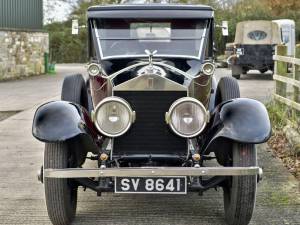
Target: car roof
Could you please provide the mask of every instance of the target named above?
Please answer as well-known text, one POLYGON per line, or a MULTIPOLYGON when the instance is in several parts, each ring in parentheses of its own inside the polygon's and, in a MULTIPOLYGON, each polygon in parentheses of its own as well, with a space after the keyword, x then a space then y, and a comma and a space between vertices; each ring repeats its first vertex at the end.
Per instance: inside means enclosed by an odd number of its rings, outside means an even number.
POLYGON ((280 19, 276 20, 271 20, 274 22, 280 25, 280 26, 283 25, 288 25, 295 26, 295 21, 290 19, 280 19))
POLYGON ((213 12, 213 8, 209 6, 205 5, 194 5, 172 4, 121 4, 119 5, 105 5, 93 6, 89 8, 87 14, 89 18, 187 18, 185 19, 192 18, 212 18, 214 13, 213 12))

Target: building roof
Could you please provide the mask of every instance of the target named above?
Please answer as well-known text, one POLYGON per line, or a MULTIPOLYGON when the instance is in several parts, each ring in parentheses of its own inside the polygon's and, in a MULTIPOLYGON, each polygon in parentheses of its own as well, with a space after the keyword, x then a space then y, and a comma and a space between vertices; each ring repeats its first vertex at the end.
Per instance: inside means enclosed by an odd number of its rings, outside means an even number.
POLYGON ((43 1, 39 0, 28 0, 24 1, 16 0, 0 0, 0 30, 8 30, 41 31, 43 28, 43 1))
POLYGON ((88 9, 88 18, 187 18, 185 19, 192 18, 213 18, 213 11, 212 7, 205 5, 193 5, 171 4, 125 4, 123 5, 113 5, 97 6, 93 6, 88 9))

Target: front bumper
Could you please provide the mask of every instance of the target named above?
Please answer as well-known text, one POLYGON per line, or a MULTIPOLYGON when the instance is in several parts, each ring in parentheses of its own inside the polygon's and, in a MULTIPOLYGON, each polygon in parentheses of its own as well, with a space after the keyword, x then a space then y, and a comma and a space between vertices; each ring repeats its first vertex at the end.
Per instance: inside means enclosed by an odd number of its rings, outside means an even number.
POLYGON ((44 169, 44 177, 49 178, 80 178, 103 177, 144 177, 149 176, 153 177, 170 176, 241 176, 258 175, 260 178, 262 175, 262 168, 254 166, 256 167, 201 167, 197 168, 193 167, 148 167, 126 168, 98 168, 94 169, 82 168, 55 169, 44 169))

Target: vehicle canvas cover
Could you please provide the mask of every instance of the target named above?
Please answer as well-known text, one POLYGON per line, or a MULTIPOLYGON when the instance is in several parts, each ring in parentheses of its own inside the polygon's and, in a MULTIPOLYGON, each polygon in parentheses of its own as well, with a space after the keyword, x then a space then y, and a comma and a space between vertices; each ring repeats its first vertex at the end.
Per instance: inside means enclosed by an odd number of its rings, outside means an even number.
POLYGON ((253 45, 272 45, 279 44, 281 43, 280 36, 280 32, 279 28, 277 24, 271 21, 258 20, 256 21, 245 21, 237 23, 235 39, 234 43, 236 44, 253 45))

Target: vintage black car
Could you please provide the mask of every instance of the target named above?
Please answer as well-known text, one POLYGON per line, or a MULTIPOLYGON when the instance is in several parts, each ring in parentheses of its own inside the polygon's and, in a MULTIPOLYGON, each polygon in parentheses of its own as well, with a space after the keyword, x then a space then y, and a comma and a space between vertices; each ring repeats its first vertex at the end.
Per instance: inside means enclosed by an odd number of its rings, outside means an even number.
POLYGON ((223 77, 217 82, 214 76, 215 65, 213 60, 214 12, 211 7, 199 5, 150 5, 119 5, 97 6, 88 9, 87 15, 90 62, 88 68, 89 77, 85 80, 82 75, 78 74, 64 78, 61 101, 54 101, 41 105, 36 111, 33 122, 33 136, 45 143, 44 162, 39 177, 44 184, 47 210, 53 224, 69 224, 75 217, 78 186, 94 190, 99 196, 103 192, 146 194, 186 194, 193 191, 202 194, 208 189, 221 187, 224 192, 225 217, 228 224, 249 224, 255 203, 257 183, 263 172, 257 163, 255 144, 267 141, 271 131, 268 115, 264 105, 257 101, 240 97, 239 86, 233 77, 223 77), (97 162, 94 167, 89 164, 92 160, 97 162))

